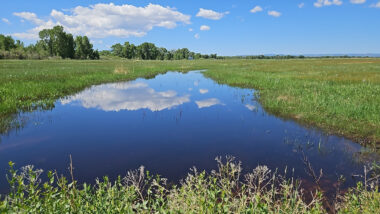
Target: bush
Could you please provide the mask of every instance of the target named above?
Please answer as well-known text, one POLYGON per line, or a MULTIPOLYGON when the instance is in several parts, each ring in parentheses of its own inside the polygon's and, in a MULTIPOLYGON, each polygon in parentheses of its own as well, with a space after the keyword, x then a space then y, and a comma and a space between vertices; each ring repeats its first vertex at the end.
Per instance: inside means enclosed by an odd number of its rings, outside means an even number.
MULTIPOLYGON (((64 177, 58 177, 56 172, 47 172, 48 182, 41 183, 42 170, 37 170, 32 166, 23 167, 20 172, 14 170, 14 164, 10 163, 10 175, 8 179, 11 187, 11 192, 0 201, 0 212, 5 213, 136 213, 281 213, 327 213, 323 205, 323 195, 317 191, 312 193, 309 202, 304 201, 305 195, 298 182, 293 179, 288 179, 276 171, 272 171, 265 166, 259 166, 241 178, 241 163, 235 161, 233 157, 227 157, 225 161, 217 157, 218 168, 210 173, 198 172, 195 167, 179 185, 168 186, 165 179, 158 176, 152 177, 143 167, 129 172, 124 178, 119 177, 114 183, 105 176, 102 181, 97 180, 95 185, 78 185, 71 170, 72 179, 71 183, 64 177)), ((369 191, 360 184, 357 189, 351 190, 342 196, 342 202, 336 206, 338 212, 379 213, 380 209, 380 196, 377 190, 369 191)))

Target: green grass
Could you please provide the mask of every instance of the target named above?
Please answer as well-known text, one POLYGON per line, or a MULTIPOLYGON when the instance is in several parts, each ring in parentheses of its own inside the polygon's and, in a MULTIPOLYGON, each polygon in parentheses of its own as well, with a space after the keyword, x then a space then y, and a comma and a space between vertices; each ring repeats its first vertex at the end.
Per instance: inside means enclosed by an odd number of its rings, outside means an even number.
POLYGON ((221 83, 236 86, 259 89, 258 97, 264 108, 269 112, 284 118, 290 118, 305 124, 321 128, 327 132, 345 136, 363 143, 380 143, 380 59, 310 59, 306 60, 271 60, 239 61, 228 61, 215 67, 211 67, 205 75, 221 83))
POLYGON ((43 183, 39 180, 44 171, 35 169, 31 166, 24 167, 19 171, 14 170, 14 164, 10 163, 11 168, 8 179, 11 187, 10 192, 6 197, 0 198, 0 213, 294 213, 340 213, 380 213, 380 194, 377 186, 369 187, 359 183, 357 188, 345 193, 337 190, 337 197, 327 199, 322 192, 316 189, 308 191, 303 190, 295 179, 286 177, 286 171, 282 174, 276 171, 272 171, 265 166, 258 166, 251 172, 243 176, 241 174, 241 164, 231 157, 227 157, 226 162, 217 157, 218 168, 210 173, 199 172, 194 168, 179 185, 166 185, 166 180, 157 176, 152 177, 143 167, 133 171, 129 171, 125 177, 120 177, 113 183, 106 176, 101 180, 97 180, 95 185, 84 184, 78 185, 71 170, 70 183, 67 178, 58 175, 54 172, 47 172, 47 181, 43 183))
POLYGON ((150 78, 157 74, 172 70, 186 71, 200 69, 207 69, 205 75, 220 83, 240 87, 257 89, 257 95, 264 108, 269 112, 281 117, 295 120, 303 124, 320 128, 327 132, 342 135, 364 144, 375 144, 380 142, 380 59, 306 59, 284 60, 221 60, 145 61, 118 60, 117 59, 93 61, 57 60, 32 61, 0 60, 0 131, 5 132, 8 128, 11 120, 9 115, 22 111, 31 111, 37 108, 51 108, 56 99, 72 94, 92 85, 108 82, 131 80, 139 77, 150 78))

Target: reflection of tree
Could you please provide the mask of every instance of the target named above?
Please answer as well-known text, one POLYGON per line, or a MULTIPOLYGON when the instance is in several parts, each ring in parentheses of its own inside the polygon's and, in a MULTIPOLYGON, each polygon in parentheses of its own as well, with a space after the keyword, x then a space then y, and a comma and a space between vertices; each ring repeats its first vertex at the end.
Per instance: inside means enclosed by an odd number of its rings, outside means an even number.
POLYGON ((25 125, 26 121, 25 118, 22 117, 17 114, 9 114, 7 115, 1 115, 0 118, 0 144, 1 142, 1 137, 8 134, 11 130, 17 130, 22 129, 25 125))
POLYGON ((1 142, 1 137, 6 135, 10 133, 12 131, 18 131, 24 128, 27 123, 31 118, 31 114, 28 113, 30 113, 38 111, 44 111, 51 110, 55 107, 54 103, 45 103, 41 102, 41 103, 35 105, 27 110, 23 111, 19 113, 8 114, 4 115, 0 115, 0 144, 1 142))

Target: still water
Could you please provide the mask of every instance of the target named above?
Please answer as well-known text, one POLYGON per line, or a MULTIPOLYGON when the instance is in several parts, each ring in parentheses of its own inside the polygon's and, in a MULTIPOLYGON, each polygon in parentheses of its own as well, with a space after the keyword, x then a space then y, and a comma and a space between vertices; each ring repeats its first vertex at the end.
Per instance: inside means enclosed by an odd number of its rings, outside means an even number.
POLYGON ((204 77, 201 71, 194 71, 185 74, 172 72, 157 76, 153 79, 139 79, 129 82, 106 84, 92 87, 72 96, 57 101, 53 110, 30 113, 23 115, 29 119, 24 128, 1 136, 0 151, 0 192, 7 192, 8 186, 5 177, 8 161, 14 161, 18 167, 30 164, 45 170, 56 170, 61 174, 68 175, 69 155, 72 154, 75 178, 82 182, 93 182, 95 178, 107 175, 114 179, 117 175, 125 175, 126 171, 143 165, 153 173, 157 173, 175 182, 185 177, 190 167, 195 166, 199 169, 211 170, 216 167, 215 156, 233 155, 242 161, 245 173, 249 171, 259 164, 282 171, 287 167, 294 170, 294 176, 303 180, 306 185, 312 181, 305 172, 301 150, 308 158, 317 172, 322 167, 324 174, 322 182, 326 188, 331 187, 339 175, 344 175, 347 179, 346 187, 355 183, 351 175, 363 172, 362 148, 357 144, 341 137, 327 135, 317 130, 303 127, 294 122, 276 117, 265 112, 255 98, 255 91, 220 85, 204 77))

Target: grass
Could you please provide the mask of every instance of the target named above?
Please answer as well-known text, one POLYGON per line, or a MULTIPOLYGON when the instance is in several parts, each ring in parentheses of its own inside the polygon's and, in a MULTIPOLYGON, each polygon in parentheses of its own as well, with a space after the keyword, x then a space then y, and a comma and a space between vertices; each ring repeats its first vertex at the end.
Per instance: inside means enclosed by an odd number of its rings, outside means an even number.
POLYGON ((204 74, 220 83, 241 87, 258 89, 258 98, 265 109, 269 112, 284 118, 289 118, 305 124, 321 128, 327 132, 345 136, 363 143, 380 143, 380 59, 308 59, 306 60, 271 60, 239 61, 227 62, 209 70, 204 74))
POLYGON ((327 132, 345 136, 363 144, 379 145, 380 138, 380 59, 372 58, 360 59, 305 59, 283 60, 220 60, 144 61, 121 60, 119 59, 92 61, 58 60, 29 61, 5 60, 0 60, 0 131, 5 132, 9 127, 10 122, 9 115, 22 111, 31 111, 37 108, 52 109, 55 99, 72 94, 92 85, 108 82, 131 80, 141 77, 151 78, 158 74, 171 70, 186 71, 200 69, 207 69, 205 75, 213 79, 219 83, 234 86, 257 89, 257 96, 263 106, 268 112, 287 119, 295 120, 303 124, 320 128, 327 132))
POLYGON ((10 163, 11 168, 8 179, 11 187, 10 194, 0 199, 0 213, 7 213, 295 213, 380 213, 380 194, 378 190, 378 179, 372 183, 367 182, 367 187, 358 182, 358 187, 345 193, 338 191, 336 197, 329 201, 322 193, 316 189, 308 192, 300 188, 300 183, 291 177, 287 178, 286 171, 282 174, 276 171, 272 171, 265 166, 258 166, 252 172, 241 176, 241 162, 235 161, 233 157, 227 157, 225 161, 217 157, 218 168, 210 173, 198 172, 195 167, 179 185, 168 185, 165 179, 156 176, 152 177, 143 167, 133 171, 129 171, 125 177, 120 177, 113 183, 106 176, 101 180, 97 180, 95 185, 78 185, 74 178, 72 163, 70 167, 71 173, 70 183, 66 177, 59 176, 54 172, 47 172, 47 181, 42 183, 40 178, 43 172, 30 166, 23 167, 20 172, 14 169, 14 164, 10 163))

